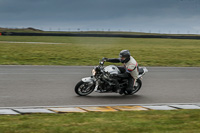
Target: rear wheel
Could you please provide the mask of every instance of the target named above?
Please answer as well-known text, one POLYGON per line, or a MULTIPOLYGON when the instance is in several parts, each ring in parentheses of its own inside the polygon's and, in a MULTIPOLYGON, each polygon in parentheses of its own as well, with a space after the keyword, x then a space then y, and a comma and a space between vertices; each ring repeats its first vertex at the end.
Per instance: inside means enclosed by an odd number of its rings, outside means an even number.
POLYGON ((142 81, 139 79, 137 79, 137 80, 134 87, 132 91, 129 91, 125 90, 124 93, 126 95, 132 95, 139 91, 142 86, 142 81))
POLYGON ((80 83, 79 81, 75 87, 75 91, 77 95, 78 94, 80 96, 85 96, 91 93, 91 91, 92 93, 95 87, 95 85, 91 82, 86 82, 80 81, 80 83))

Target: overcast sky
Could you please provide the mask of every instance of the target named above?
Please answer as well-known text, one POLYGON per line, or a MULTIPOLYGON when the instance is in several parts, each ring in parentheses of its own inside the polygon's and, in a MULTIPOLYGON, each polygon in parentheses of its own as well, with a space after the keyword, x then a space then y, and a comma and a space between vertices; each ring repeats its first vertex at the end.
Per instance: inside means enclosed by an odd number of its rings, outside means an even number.
POLYGON ((44 30, 54 30, 77 31, 78 29, 86 31, 88 30, 121 31, 129 31, 165 33, 196 33, 200 34, 200 0, 0 0, 0 27, 18 28, 27 27, 31 27, 38 28, 44 30))

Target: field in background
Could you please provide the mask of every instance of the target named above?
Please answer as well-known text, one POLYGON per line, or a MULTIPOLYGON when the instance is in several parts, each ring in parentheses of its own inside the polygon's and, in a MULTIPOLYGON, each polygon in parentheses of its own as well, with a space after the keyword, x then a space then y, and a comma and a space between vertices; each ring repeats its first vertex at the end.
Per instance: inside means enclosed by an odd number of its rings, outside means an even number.
POLYGON ((184 110, 162 111, 157 111, 151 110, 153 111, 126 111, 101 113, 101 112, 76 113, 58 114, 33 114, 29 115, 9 116, 0 116, 0 133, 28 133, 32 132, 37 133, 64 133, 62 132, 71 133, 115 133, 131 133, 135 132, 144 133, 161 133, 165 132, 176 133, 196 133, 200 132, 200 110, 184 110))
POLYGON ((129 49, 133 56, 138 62, 142 66, 200 66, 200 40, 176 39, 154 39, 132 38, 93 37, 53 37, 39 36, 41 37, 33 36, 0 36, 0 64, 5 65, 97 65, 99 60, 103 57, 113 58, 117 58, 120 51, 124 49, 129 49), (63 43, 61 44, 53 44, 41 43, 43 42, 56 43, 63 43), (4 42, 6 41, 21 42, 21 43, 4 42), (22 43, 25 42, 42 42, 38 43, 22 43))
POLYGON ((79 34, 110 34, 110 35, 114 34, 131 35, 156 35, 167 36, 165 35, 170 36, 200 36, 199 34, 172 34, 156 33, 150 33, 140 32, 124 31, 108 31, 110 30, 106 31, 107 30, 103 31, 79 31, 77 28, 77 31, 44 31, 39 29, 31 28, 33 27, 23 28, 4 28, 0 27, 0 32, 5 32, 7 34, 14 32, 15 33, 57 33, 55 34, 63 33, 67 33, 74 34, 72 33, 79 34))

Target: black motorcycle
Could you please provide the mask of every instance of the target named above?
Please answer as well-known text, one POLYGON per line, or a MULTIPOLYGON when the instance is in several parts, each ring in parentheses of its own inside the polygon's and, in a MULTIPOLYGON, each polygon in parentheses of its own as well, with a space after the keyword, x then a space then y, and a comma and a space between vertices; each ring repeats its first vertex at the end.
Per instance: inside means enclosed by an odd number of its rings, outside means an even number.
POLYGON ((81 96, 85 96, 93 92, 94 91, 100 93, 111 93, 115 92, 116 93, 120 93, 116 90, 123 90, 123 93, 121 94, 130 95, 134 94, 139 91, 142 85, 142 81, 141 80, 143 75, 148 71, 146 67, 139 67, 139 75, 134 87, 133 87, 132 91, 127 91, 126 89, 128 85, 128 77, 121 73, 117 66, 113 65, 111 65, 104 67, 104 60, 101 60, 98 66, 94 67, 93 71, 92 69, 92 75, 94 76, 84 78, 76 84, 75 89, 76 94, 80 95, 81 96))

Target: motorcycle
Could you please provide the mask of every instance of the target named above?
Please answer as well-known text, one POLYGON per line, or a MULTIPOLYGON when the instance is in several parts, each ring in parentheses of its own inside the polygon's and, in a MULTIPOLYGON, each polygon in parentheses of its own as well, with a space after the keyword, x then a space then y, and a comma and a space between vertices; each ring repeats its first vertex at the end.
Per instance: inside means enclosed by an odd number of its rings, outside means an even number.
POLYGON ((126 89, 128 85, 128 80, 126 76, 123 76, 117 66, 113 65, 111 65, 104 67, 104 59, 102 59, 99 63, 99 65, 95 67, 94 68, 92 71, 92 76, 90 77, 81 78, 83 79, 77 83, 75 87, 75 93, 79 95, 80 96, 84 96, 88 95, 94 91, 100 93, 120 93, 116 90, 123 89, 123 93, 121 94, 128 95, 132 95, 139 91, 142 86, 142 82, 141 80, 142 78, 148 71, 146 67, 138 67, 139 73, 138 79, 136 81, 135 85, 131 91, 129 90, 128 92, 126 89))

